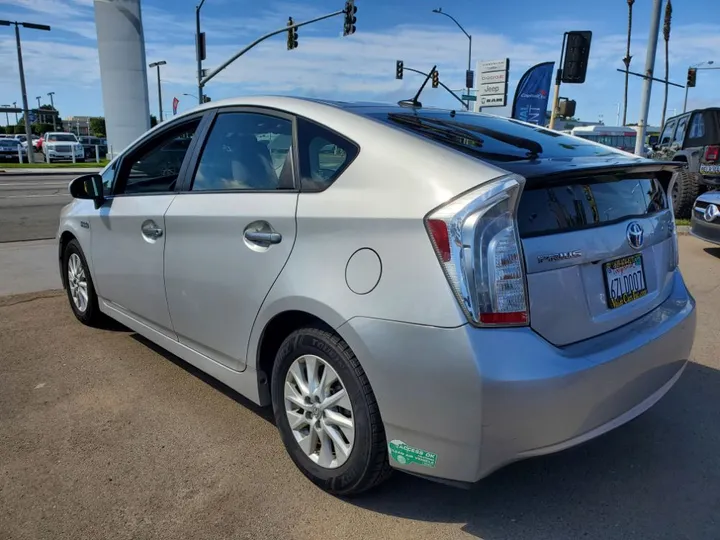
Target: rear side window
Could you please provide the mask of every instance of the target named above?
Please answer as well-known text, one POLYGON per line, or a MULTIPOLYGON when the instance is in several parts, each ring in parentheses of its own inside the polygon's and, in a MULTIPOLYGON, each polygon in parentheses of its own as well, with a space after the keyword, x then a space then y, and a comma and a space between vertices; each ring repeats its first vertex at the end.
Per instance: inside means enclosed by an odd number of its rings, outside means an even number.
POLYGON ((518 215, 519 230, 521 237, 537 236, 558 233, 604 225, 634 217, 641 217, 666 209, 667 203, 663 189, 657 180, 644 178, 618 178, 610 177, 586 182, 582 181, 536 188, 526 188, 523 192, 519 206, 518 215))
POLYGON ((302 190, 314 192, 322 191, 331 185, 357 156, 359 149, 353 142, 330 130, 319 125, 304 119, 298 119, 299 163, 302 190))

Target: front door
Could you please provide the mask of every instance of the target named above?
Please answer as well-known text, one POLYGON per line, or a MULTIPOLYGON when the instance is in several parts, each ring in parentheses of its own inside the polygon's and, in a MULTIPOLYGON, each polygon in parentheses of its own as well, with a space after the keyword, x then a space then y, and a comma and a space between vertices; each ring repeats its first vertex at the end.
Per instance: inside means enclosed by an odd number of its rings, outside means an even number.
POLYGON ((200 120, 196 117, 170 130, 166 130, 145 142, 122 158, 112 181, 105 184, 110 196, 90 222, 94 278, 99 296, 111 306, 175 340, 168 310, 164 286, 163 259, 167 236, 165 214, 176 195, 175 188, 185 158, 200 120))
POLYGON ((295 214, 297 202, 292 159, 293 123, 290 117, 263 110, 236 110, 219 111, 198 161, 198 165, 185 190, 174 199, 165 216, 167 235, 165 250, 165 284, 173 327, 181 343, 214 360, 234 369, 244 369, 249 338, 255 318, 267 294, 287 261, 295 240, 295 214))

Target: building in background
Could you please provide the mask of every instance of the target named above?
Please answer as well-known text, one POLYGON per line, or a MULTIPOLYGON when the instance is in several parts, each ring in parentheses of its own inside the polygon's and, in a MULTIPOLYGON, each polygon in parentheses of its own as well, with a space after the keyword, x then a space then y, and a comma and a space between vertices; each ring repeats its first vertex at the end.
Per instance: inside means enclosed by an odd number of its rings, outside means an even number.
POLYGON ((63 125, 66 131, 74 133, 80 136, 89 135, 89 123, 91 117, 87 116, 70 116, 63 119, 63 125))

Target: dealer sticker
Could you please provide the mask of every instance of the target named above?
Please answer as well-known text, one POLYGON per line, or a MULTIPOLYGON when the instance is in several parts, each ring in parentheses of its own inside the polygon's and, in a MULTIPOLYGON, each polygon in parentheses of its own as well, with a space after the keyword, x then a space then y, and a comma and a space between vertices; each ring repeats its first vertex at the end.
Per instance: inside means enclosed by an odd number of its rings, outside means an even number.
POLYGON ((437 454, 420 449, 412 447, 399 440, 391 440, 388 445, 391 458, 403 465, 416 464, 426 467, 434 468, 436 466, 437 454))

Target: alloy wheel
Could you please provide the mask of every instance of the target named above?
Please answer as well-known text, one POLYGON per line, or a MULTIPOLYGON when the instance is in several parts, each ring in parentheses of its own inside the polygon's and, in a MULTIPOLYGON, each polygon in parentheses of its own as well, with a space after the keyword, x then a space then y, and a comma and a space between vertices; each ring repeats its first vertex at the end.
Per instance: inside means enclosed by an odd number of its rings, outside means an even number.
POLYGON ((313 462, 322 467, 332 469, 339 467, 347 461, 353 449, 355 434, 355 427, 352 406, 345 386, 336 371, 320 357, 308 354, 299 357, 291 364, 286 376, 284 387, 284 398, 285 410, 290 428, 300 448, 313 462))
POLYGON ((88 292, 88 285, 86 276, 82 261, 77 253, 71 253, 68 259, 67 271, 68 277, 68 285, 73 302, 77 310, 82 313, 86 311, 89 299, 88 292))

